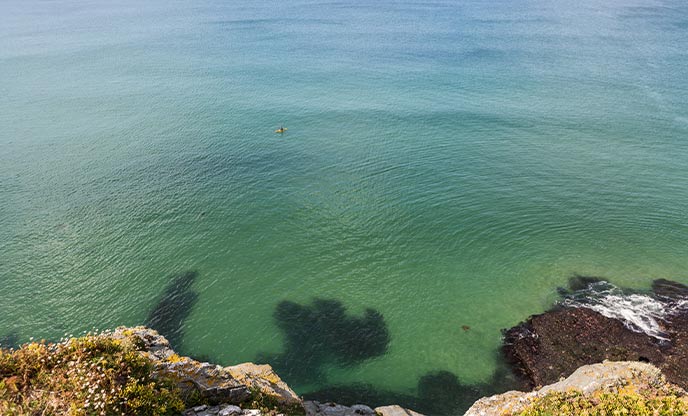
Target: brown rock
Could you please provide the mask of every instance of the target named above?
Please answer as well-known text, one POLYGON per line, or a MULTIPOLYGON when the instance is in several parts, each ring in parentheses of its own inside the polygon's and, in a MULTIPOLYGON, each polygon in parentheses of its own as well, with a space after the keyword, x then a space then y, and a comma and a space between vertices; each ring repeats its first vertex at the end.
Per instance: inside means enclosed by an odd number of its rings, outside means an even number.
POLYGON ((277 402, 280 406, 286 407, 297 406, 302 406, 302 401, 296 393, 284 382, 280 378, 273 370, 271 366, 266 364, 262 365, 258 365, 253 363, 246 363, 223 368, 229 375, 252 391, 258 391, 265 397, 272 399, 277 402))
POLYGON ((503 351, 508 361, 513 364, 515 371, 526 383, 529 388, 552 383, 568 376, 581 366, 601 362, 605 360, 618 361, 641 361, 653 363, 661 368, 665 365, 666 355, 671 347, 648 335, 630 330, 619 320, 608 318, 591 309, 567 307, 557 309, 535 316, 505 332, 503 351))
POLYGON ((688 298, 688 286, 679 283, 664 279, 657 279, 652 282, 652 289, 653 293, 661 298, 674 301, 688 298))

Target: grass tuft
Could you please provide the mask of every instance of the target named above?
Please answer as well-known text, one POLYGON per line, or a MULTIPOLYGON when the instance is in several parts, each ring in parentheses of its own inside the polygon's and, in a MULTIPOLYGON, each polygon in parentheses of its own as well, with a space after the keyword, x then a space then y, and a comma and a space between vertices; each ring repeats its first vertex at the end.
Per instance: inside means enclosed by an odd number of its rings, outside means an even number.
POLYGON ((44 341, 27 343, 15 350, 0 350, 0 414, 8 416, 43 415, 134 415, 151 416, 179 414, 185 407, 174 384, 168 380, 151 377, 152 362, 138 352, 140 342, 136 337, 130 336, 120 339, 114 339, 107 333, 97 334, 88 334, 84 337, 64 339, 57 343, 48 343, 44 341))
POLYGON ((563 393, 550 393, 533 401, 519 416, 561 416, 565 415, 594 416, 661 416, 688 415, 688 403, 685 398, 674 395, 666 395, 658 396, 624 392, 614 393, 602 393, 589 396, 585 396, 579 392, 574 391, 563 393))

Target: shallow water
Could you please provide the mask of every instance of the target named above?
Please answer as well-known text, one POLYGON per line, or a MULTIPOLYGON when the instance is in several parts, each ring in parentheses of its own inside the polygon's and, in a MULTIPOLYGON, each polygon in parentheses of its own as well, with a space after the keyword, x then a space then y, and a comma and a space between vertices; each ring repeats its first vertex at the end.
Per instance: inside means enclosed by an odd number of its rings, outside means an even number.
MULTIPOLYGON (((389 340, 385 355, 355 359, 318 354, 317 377, 301 377, 294 367, 282 371, 300 394, 355 381, 398 394, 417 395, 417 380, 432 371, 449 371, 465 384, 491 383, 501 330, 547 308, 556 298, 556 289, 575 273, 605 277, 624 287, 646 288, 658 276, 688 283, 688 76, 688 5, 682 1, 543 2, 481 1, 280 2, 214 1, 85 2, 6 0, 0 6, 0 334, 54 338, 86 330, 167 320, 182 351, 226 364, 284 355, 286 338, 273 314, 281 301, 295 302, 307 310, 315 298, 336 300, 354 320, 370 307, 382 315, 389 340), (282 124, 289 129, 283 136, 272 132, 282 124)), ((346 320, 340 316, 332 326, 346 336, 346 320)), ((346 349, 353 357, 365 350, 365 343, 346 349)))

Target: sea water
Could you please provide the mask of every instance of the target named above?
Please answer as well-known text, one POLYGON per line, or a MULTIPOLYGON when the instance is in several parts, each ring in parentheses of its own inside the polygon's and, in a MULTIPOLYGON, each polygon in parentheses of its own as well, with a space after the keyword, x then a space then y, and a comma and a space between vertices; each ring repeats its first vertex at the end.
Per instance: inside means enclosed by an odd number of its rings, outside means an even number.
POLYGON ((224 364, 264 359, 283 367, 282 375, 301 395, 335 386, 366 385, 364 389, 418 397, 418 382, 424 375, 447 371, 465 385, 493 384, 502 330, 546 309, 557 299, 556 290, 575 274, 602 276, 623 287, 647 288, 654 277, 688 283, 688 3, 682 0, 580 1, 270 1, 220 0, 124 1, 4 0, 0 4, 0 337, 24 341, 30 337, 54 339, 92 329, 157 322, 152 315, 170 305, 163 315, 180 351, 224 364), (292 350, 292 367, 284 363, 290 333, 276 310, 286 300, 315 315, 315 299, 328 299, 347 313, 314 328, 324 333, 359 322, 367 308, 383 318, 384 351, 346 361, 326 353, 314 364, 292 350), (309 377, 299 373, 298 366, 317 370, 309 377))

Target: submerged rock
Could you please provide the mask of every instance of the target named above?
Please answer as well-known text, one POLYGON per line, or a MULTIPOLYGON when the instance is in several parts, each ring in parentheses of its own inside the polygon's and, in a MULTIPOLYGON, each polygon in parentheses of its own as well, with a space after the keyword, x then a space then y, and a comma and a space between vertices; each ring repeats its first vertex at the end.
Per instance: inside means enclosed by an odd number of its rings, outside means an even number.
POLYGON ((562 393, 567 394, 576 393, 586 397, 599 397, 603 394, 635 393, 645 397, 654 397, 669 396, 673 398, 686 398, 686 392, 682 389, 667 382, 659 369, 649 364, 637 362, 606 362, 602 363, 584 366, 578 369, 566 379, 544 387, 539 390, 528 393, 513 391, 481 399, 475 403, 467 412, 465 416, 476 416, 511 415, 518 414, 526 409, 535 401, 553 393, 562 393))
POLYGON ((688 287, 678 283, 662 280, 654 283, 655 293, 643 294, 634 293, 626 294, 606 282, 588 279, 588 286, 568 294, 566 301, 549 311, 531 318, 504 332, 503 353, 528 388, 552 383, 571 374, 579 367, 608 360, 617 361, 639 361, 652 363, 662 370, 670 381, 684 388, 688 388, 688 376, 684 370, 688 365, 688 309, 682 306, 688 301, 688 287), (598 287, 603 287, 603 292, 595 293, 598 287))
POLYGON ((173 276, 167 285, 161 297, 156 305, 150 312, 145 325, 152 328, 165 336, 168 341, 176 348, 180 346, 184 333, 183 323, 190 314, 198 298, 198 294, 192 289, 194 283, 198 276, 198 273, 194 271, 189 271, 173 276))
POLYGON ((0 336, 0 348, 11 349, 16 349, 20 346, 18 333, 15 330, 5 335, 0 336))
POLYGON ((259 354, 257 361, 269 362, 291 383, 309 384, 326 380, 326 368, 330 365, 345 367, 356 365, 366 360, 383 355, 386 351, 390 340, 390 335, 382 313, 368 307, 361 316, 350 314, 344 304, 338 300, 316 298, 309 304, 300 304, 289 301, 282 301, 277 305, 273 315, 276 324, 284 336, 284 351, 277 355, 259 354))

